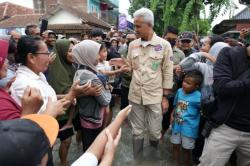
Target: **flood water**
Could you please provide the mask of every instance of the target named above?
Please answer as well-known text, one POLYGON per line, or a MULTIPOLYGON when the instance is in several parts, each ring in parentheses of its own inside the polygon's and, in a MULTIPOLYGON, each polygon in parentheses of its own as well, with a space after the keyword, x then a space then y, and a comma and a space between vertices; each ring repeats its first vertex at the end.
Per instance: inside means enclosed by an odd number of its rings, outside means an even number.
MULTIPOLYGON (((115 158, 114 156, 113 166, 175 166, 173 159, 172 152, 171 144, 169 139, 170 135, 169 132, 166 133, 164 139, 163 143, 160 143, 157 150, 149 145, 148 139, 147 137, 147 133, 145 130, 144 149, 143 156, 141 160, 134 161, 133 157, 132 140, 131 130, 129 126, 125 124, 122 127, 122 135, 121 139, 117 148, 115 158)), ((75 136, 72 137, 72 142, 69 151, 68 158, 69 164, 73 163, 76 160, 82 155, 82 146, 77 144, 75 140, 75 136)), ((60 165, 60 161, 58 153, 60 141, 58 140, 57 140, 55 146, 54 144, 53 153, 53 158, 54 164, 55 166, 59 166, 60 165)), ((119 110, 119 104, 116 104, 115 108, 113 109, 114 111, 114 118, 119 110)))

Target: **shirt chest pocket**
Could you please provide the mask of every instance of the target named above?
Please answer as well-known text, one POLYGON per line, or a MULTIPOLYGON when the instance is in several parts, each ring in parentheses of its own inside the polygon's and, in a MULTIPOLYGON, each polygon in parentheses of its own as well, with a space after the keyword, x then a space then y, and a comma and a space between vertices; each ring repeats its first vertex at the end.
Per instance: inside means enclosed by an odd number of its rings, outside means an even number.
POLYGON ((162 65, 163 55, 159 54, 151 54, 149 58, 149 59, 148 63, 149 62, 148 66, 151 70, 156 71, 158 71, 161 67, 162 65))
POLYGON ((132 67, 135 71, 136 70, 139 68, 139 52, 138 54, 137 52, 133 54, 132 57, 132 67))

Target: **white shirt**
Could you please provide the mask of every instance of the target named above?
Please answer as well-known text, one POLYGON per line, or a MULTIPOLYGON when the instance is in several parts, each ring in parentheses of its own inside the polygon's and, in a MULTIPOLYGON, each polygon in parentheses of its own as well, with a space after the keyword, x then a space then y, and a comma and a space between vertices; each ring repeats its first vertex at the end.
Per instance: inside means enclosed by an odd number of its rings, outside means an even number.
POLYGON ((91 153, 87 152, 85 153, 72 164, 71 166, 96 166, 98 165, 98 161, 95 155, 91 153))
MULTIPOLYGON (((96 67, 98 71, 104 70, 105 71, 112 71, 112 69, 113 71, 112 66, 109 65, 109 61, 102 61, 104 62, 99 62, 97 66, 96 67)), ((108 82, 110 83, 114 83, 115 81, 115 75, 112 75, 108 77, 108 82)))
POLYGON ((112 70, 111 66, 109 65, 109 61, 102 61, 104 62, 99 62, 97 66, 96 65, 97 70, 101 70, 110 71, 112 70))
POLYGON ((52 101, 57 101, 57 97, 55 92, 53 88, 49 85, 43 73, 39 73, 39 76, 27 67, 25 66, 20 66, 17 71, 16 74, 16 79, 10 88, 11 94, 11 95, 16 102, 21 106, 21 99, 25 90, 27 86, 33 87, 39 89, 43 99, 43 103, 44 102, 38 113, 45 111, 48 100, 48 97, 51 97, 52 101))

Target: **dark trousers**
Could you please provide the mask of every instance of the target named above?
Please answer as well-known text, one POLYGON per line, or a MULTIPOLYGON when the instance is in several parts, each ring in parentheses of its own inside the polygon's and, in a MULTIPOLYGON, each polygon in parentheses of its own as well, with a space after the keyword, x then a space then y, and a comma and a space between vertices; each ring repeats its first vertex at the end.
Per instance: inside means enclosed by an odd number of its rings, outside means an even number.
POLYGON ((54 166, 53 159, 52 150, 54 149, 50 148, 48 152, 48 157, 47 166, 54 166))
POLYGON ((82 126, 82 139, 83 151, 85 152, 90 146, 98 135, 102 130, 102 128, 93 129, 83 128, 82 126))
POLYGON ((174 108, 173 104, 174 102, 174 97, 171 97, 169 100, 169 106, 168 110, 163 116, 162 125, 162 129, 164 132, 168 130, 170 123, 171 114, 174 108))
POLYGON ((120 109, 123 109, 129 105, 128 96, 129 92, 129 88, 127 88, 123 86, 121 86, 121 100, 120 104, 121 102, 120 109))
POLYGON ((198 160, 200 157, 202 153, 205 141, 205 139, 202 135, 201 133, 203 128, 206 121, 204 117, 202 116, 201 116, 199 125, 198 138, 197 138, 195 143, 195 147, 192 151, 193 156, 194 160, 198 160))

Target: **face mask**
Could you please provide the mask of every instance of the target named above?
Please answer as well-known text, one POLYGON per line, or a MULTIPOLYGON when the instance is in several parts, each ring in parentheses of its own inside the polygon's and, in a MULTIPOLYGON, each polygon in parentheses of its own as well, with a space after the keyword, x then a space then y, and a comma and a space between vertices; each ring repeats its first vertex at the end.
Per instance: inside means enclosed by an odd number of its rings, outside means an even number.
POLYGON ((15 77, 15 72, 12 71, 8 69, 6 77, 5 77, 1 79, 0 80, 0 88, 5 88, 10 81, 15 77))
POLYGON ((176 42, 176 40, 169 40, 169 42, 172 48, 175 46, 176 42))

